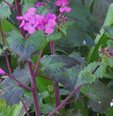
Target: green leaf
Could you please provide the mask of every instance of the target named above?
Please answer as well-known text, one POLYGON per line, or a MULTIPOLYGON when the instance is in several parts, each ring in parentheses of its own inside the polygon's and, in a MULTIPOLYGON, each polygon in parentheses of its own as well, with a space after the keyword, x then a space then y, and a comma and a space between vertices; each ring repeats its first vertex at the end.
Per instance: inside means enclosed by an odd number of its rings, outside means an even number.
POLYGON ((55 32, 51 34, 48 34, 47 36, 47 40, 48 42, 53 41, 59 40, 61 37, 62 36, 60 32, 55 32))
MULTIPOLYGON (((11 14, 10 8, 6 3, 2 2, 1 4, 0 2, 0 19, 9 18, 11 14)), ((5 0, 9 3, 12 4, 14 1, 15 0, 5 0)))
MULTIPOLYGON (((105 34, 105 32, 103 28, 100 30, 100 34, 97 35, 95 40, 96 46, 91 48, 91 49, 87 58, 87 62, 90 63, 91 62, 99 59, 99 55, 98 52, 100 45, 101 45, 105 46, 106 42, 110 39, 112 38, 108 38, 105 34)), ((112 3, 109 7, 105 21, 103 25, 104 26, 111 26, 113 23, 113 13, 112 15, 113 11, 113 6, 112 3)))
POLYGON ((87 32, 94 32, 95 30, 95 33, 98 29, 97 30, 96 20, 95 22, 93 15, 92 17, 92 13, 91 15, 90 13, 87 8, 86 8, 81 4, 80 4, 76 2, 78 1, 75 0, 71 1, 70 6, 72 8, 71 12, 66 14, 67 16, 73 18, 75 21, 80 27, 82 29, 87 32))
MULTIPOLYGON (((16 103, 20 103, 19 102, 24 93, 23 92, 22 88, 18 86, 16 82, 9 77, 7 77, 4 81, 3 79, 2 86, 4 89, 4 94, 2 95, 0 95, 0 99, 4 98, 6 101, 8 105, 12 105, 16 103)), ((18 80, 20 81, 27 86, 30 82, 30 74, 28 66, 26 66, 25 69, 20 69, 19 67, 14 70, 14 72, 12 76, 18 80)))
POLYGON ((104 64, 100 65, 98 62, 95 62, 91 63, 80 72, 78 77, 77 84, 88 84, 94 82, 96 79, 101 78, 103 77, 106 71, 106 66, 102 65, 104 64), (99 67, 95 72, 93 75, 92 72, 94 72, 94 71, 98 66, 99 67))
POLYGON ((47 42, 45 39, 45 37, 44 32, 38 31, 37 31, 33 34, 31 35, 26 39, 23 38, 21 34, 16 31, 11 31, 13 32, 10 32, 8 37, 7 39, 10 50, 17 56, 19 57, 19 61, 24 60, 31 60, 31 57, 37 52, 38 52, 44 48, 47 42))
POLYGON ((20 111, 21 111, 22 106, 21 102, 19 105, 15 104, 12 106, 7 105, 4 99, 1 99, 0 102, 0 116, 15 116, 19 115, 20 111))
POLYGON ((41 6, 39 7, 38 7, 36 12, 39 14, 43 15, 44 17, 46 13, 47 14, 49 11, 45 6, 41 6))
POLYGON ((106 26, 104 27, 105 33, 107 36, 107 37, 112 38, 113 36, 113 28, 110 26, 106 26))
POLYGON ((62 38, 61 39, 57 41, 56 45, 61 48, 66 48, 68 51, 68 49, 72 49, 72 48, 84 45, 91 46, 95 45, 91 37, 84 31, 75 23, 74 22, 69 26, 68 27, 67 32, 67 36, 62 36, 62 38))
MULTIPOLYGON (((12 23, 7 20, 3 20, 1 23, 2 30, 5 35, 6 32, 10 32, 12 30, 18 30, 12 23)), ((4 44, 2 42, 1 33, 0 36, 0 44, 4 44)), ((5 40, 5 44, 7 44, 6 39, 5 40)))
POLYGON ((107 46, 111 48, 112 50, 113 48, 113 41, 112 40, 108 40, 107 42, 107 46))
POLYGON ((81 92, 85 94, 89 93, 88 94, 89 102, 88 101, 88 106, 90 109, 91 107, 94 112, 99 112, 101 113, 106 111, 110 106, 110 104, 113 98, 113 92, 102 83, 103 82, 98 81, 92 84, 89 84, 82 87, 81 92))
POLYGON ((113 114, 113 107, 111 107, 105 112, 105 116, 112 116, 113 114))
POLYGON ((47 55, 43 57, 42 56, 41 63, 44 65, 41 67, 41 71, 43 72, 49 77, 57 82, 61 82, 64 86, 65 87, 71 90, 74 89, 76 82, 79 71, 80 73, 80 68, 81 62, 79 62, 76 58, 60 55, 51 55, 47 56, 47 55))

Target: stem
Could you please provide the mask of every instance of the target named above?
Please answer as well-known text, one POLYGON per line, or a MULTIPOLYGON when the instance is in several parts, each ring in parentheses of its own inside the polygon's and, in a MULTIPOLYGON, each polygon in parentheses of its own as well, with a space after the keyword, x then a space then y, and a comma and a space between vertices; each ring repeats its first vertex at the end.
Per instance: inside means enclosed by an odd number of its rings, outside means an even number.
POLYGON ((85 95, 84 95, 75 100, 70 101, 65 104, 66 105, 73 103, 82 99, 87 96, 89 95, 87 94, 85 95))
POLYGON ((16 11, 16 8, 5 0, 2 0, 3 2, 7 4, 10 8, 14 8, 12 9, 16 11))
MULTIPOLYGON (((21 9, 20 0, 15 0, 16 6, 17 16, 21 16, 21 9)), ((23 36, 24 37, 25 37, 25 33, 23 29, 24 28, 20 28, 20 31, 23 36)), ((18 25, 22 24, 21 23, 20 19, 19 21, 18 19, 18 25)))
POLYGON ((34 73, 34 75, 36 75, 38 68, 38 64, 39 66, 40 61, 43 51, 41 51, 39 57, 37 61, 36 67, 34 73))
POLYGON ((30 116, 27 110, 27 108, 22 98, 21 101, 23 105, 23 107, 27 115, 28 116, 30 116))
POLYGON ((100 66, 101 65, 98 65, 91 74, 93 74, 97 71, 100 66))
POLYGON ((55 110, 51 112, 48 116, 50 116, 54 115, 54 113, 58 111, 60 108, 61 110, 61 107, 65 105, 70 98, 83 86, 81 85, 79 85, 70 95, 66 97, 66 98, 55 110))
POLYGON ((50 46, 51 54, 55 54, 55 42, 50 42, 50 46))
MULTIPOLYGON (((59 87, 59 86, 57 81, 54 85, 55 95, 56 107, 60 105, 60 100, 59 87)), ((50 42, 50 46, 51 54, 55 54, 55 42, 50 42)), ((60 109, 58 110, 59 114, 57 114, 57 116, 61 116, 61 110, 60 109)))
POLYGON ((53 82, 55 81, 45 76, 38 74, 38 76, 47 80, 49 80, 53 82))
POLYGON ((32 89, 32 93, 35 107, 36 116, 41 116, 40 111, 38 100, 37 91, 36 86, 36 82, 35 78, 36 80, 33 69, 32 68, 32 62, 28 62, 29 70, 30 70, 31 78, 32 89))
POLYGON ((28 87, 21 82, 10 75, 6 74, 6 75, 17 82, 18 86, 19 86, 28 90, 31 91, 31 88, 28 87))
MULTIPOLYGON (((11 66, 10 65, 8 55, 6 49, 4 52, 7 65, 8 69, 10 74, 12 74, 11 66)), ((0 24, 0 31, 2 40, 3 46, 5 46, 4 35, 2 31, 1 21, 0 24)))

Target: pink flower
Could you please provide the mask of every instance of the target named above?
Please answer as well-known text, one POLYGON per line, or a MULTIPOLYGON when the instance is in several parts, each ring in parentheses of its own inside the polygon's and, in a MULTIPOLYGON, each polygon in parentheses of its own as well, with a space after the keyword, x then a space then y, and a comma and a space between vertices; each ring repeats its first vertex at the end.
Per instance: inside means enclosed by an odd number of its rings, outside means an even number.
POLYGON ((47 4, 46 3, 36 2, 35 6, 38 8, 38 7, 42 6, 46 6, 47 4))
POLYGON ((56 2, 56 6, 63 6, 68 5, 68 1, 66 0, 59 0, 56 2))
POLYGON ((71 8, 66 6, 62 7, 61 6, 60 11, 61 13, 66 12, 70 12, 71 10, 71 8))
POLYGON ((56 15, 54 14, 49 13, 45 15, 47 16, 45 16, 46 18, 47 23, 46 21, 45 31, 48 35, 49 34, 54 32, 54 28, 56 25, 56 15))
POLYGON ((66 12, 70 12, 71 10, 71 8, 66 6, 67 4, 68 6, 68 1, 66 0, 59 0, 56 2, 56 6, 61 6, 60 9, 60 11, 61 13, 66 12))
POLYGON ((56 20, 55 22, 56 18, 56 15, 55 14, 47 13, 45 17, 40 15, 36 17, 38 17, 38 20, 39 24, 37 25, 37 29, 41 31, 45 30, 46 33, 49 34, 54 32, 54 28, 56 25, 56 20))
POLYGON ((41 6, 41 3, 40 2, 36 2, 35 6, 37 7, 37 8, 41 6))
POLYGON ((0 73, 1 75, 5 75, 6 74, 4 70, 0 68, 0 73))
POLYGON ((25 23, 25 25, 23 27, 24 30, 28 31, 29 34, 33 34, 36 30, 34 26, 33 28, 33 25, 30 23, 29 22, 25 23))

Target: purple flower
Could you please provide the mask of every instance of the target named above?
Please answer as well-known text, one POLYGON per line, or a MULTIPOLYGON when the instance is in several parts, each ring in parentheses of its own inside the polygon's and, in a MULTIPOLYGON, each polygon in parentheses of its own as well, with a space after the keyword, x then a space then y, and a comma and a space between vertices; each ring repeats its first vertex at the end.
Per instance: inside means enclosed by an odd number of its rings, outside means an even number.
POLYGON ((56 6, 63 6, 68 5, 68 1, 66 0, 59 0, 56 2, 56 6))
POLYGON ((33 25, 30 23, 29 22, 25 23, 25 25, 23 27, 24 30, 28 31, 29 34, 33 34, 36 30, 34 26, 33 28, 33 25))
POLYGON ((54 32, 54 28, 56 25, 56 20, 55 22, 56 18, 56 15, 55 14, 47 13, 45 17, 40 15, 39 17, 38 15, 38 20, 39 24, 37 25, 37 29, 41 31, 45 30, 46 34, 49 34, 54 32))
POLYGON ((68 1, 66 0, 59 0, 56 2, 56 6, 61 6, 59 11, 62 13, 65 12, 70 12, 71 10, 71 8, 66 6, 67 4, 68 6, 68 1))
POLYGON ((61 6, 60 11, 61 13, 66 12, 70 12, 71 10, 71 8, 66 6, 62 7, 61 6))
POLYGON ((0 68, 0 73, 1 75, 5 75, 6 74, 4 70, 0 68))
POLYGON ((36 2, 35 6, 37 7, 37 8, 41 6, 41 3, 40 2, 36 2))
POLYGON ((48 13, 47 13, 45 17, 46 17, 46 22, 45 31, 48 35, 49 34, 54 32, 54 28, 56 25, 56 15, 55 14, 51 14, 50 12, 48 13))
POLYGON ((47 4, 46 3, 36 2, 35 6, 38 8, 38 7, 42 6, 46 6, 47 4))

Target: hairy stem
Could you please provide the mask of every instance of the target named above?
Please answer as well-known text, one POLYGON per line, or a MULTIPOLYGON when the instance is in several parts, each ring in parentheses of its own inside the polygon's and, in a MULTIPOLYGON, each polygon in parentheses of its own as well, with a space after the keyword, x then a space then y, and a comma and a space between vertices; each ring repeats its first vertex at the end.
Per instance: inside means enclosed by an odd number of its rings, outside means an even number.
POLYGON ((38 64, 39 66, 40 61, 43 51, 41 51, 39 57, 37 61, 36 67, 34 73, 34 75, 36 75, 38 68, 38 64))
POLYGON ((12 79, 16 81, 19 87, 25 88, 26 89, 30 91, 31 91, 31 88, 28 87, 21 82, 10 75, 6 74, 8 76, 12 79))
POLYGON ((36 82, 35 78, 36 80, 33 69, 32 68, 32 62, 28 62, 29 70, 30 70, 31 78, 32 89, 32 93, 35 107, 36 116, 41 116, 40 111, 38 100, 37 91, 36 86, 36 82))
MULTIPOLYGON (((20 0, 15 0, 16 6, 17 16, 21 16, 21 9, 20 0)), ((20 31, 23 37, 25 37, 25 33, 23 29, 24 28, 20 28, 20 31)), ((22 24, 21 23, 20 19, 19 21, 18 19, 18 25, 22 24)))
POLYGON ((72 96, 83 86, 81 85, 80 85, 73 91, 72 92, 68 97, 67 95, 66 99, 58 106, 56 106, 58 107, 47 116, 51 116, 55 114, 54 113, 58 111, 60 108, 61 110, 61 106, 62 108, 72 96))
POLYGON ((29 111, 28 113, 27 108, 22 98, 21 100, 22 104, 25 111, 27 115, 28 116, 30 116, 29 111))
POLYGON ((16 11, 16 8, 5 0, 2 0, 3 2, 7 4, 10 8, 14 8, 12 9, 16 11))
MULTIPOLYGON (((7 65, 8 69, 10 74, 12 74, 11 66, 10 65, 8 55, 6 49, 4 52, 7 65)), ((1 21, 0 24, 0 31, 2 40, 3 46, 5 46, 4 35, 2 31, 1 21)))
MULTIPOLYGON (((55 95, 56 107, 59 106, 60 102, 60 97, 59 90, 59 86, 57 82, 54 84, 55 95)), ((51 54, 55 54, 55 42, 50 42, 50 46, 51 54)), ((61 116, 61 110, 60 109, 58 110, 59 114, 57 114, 57 116, 61 116)))

